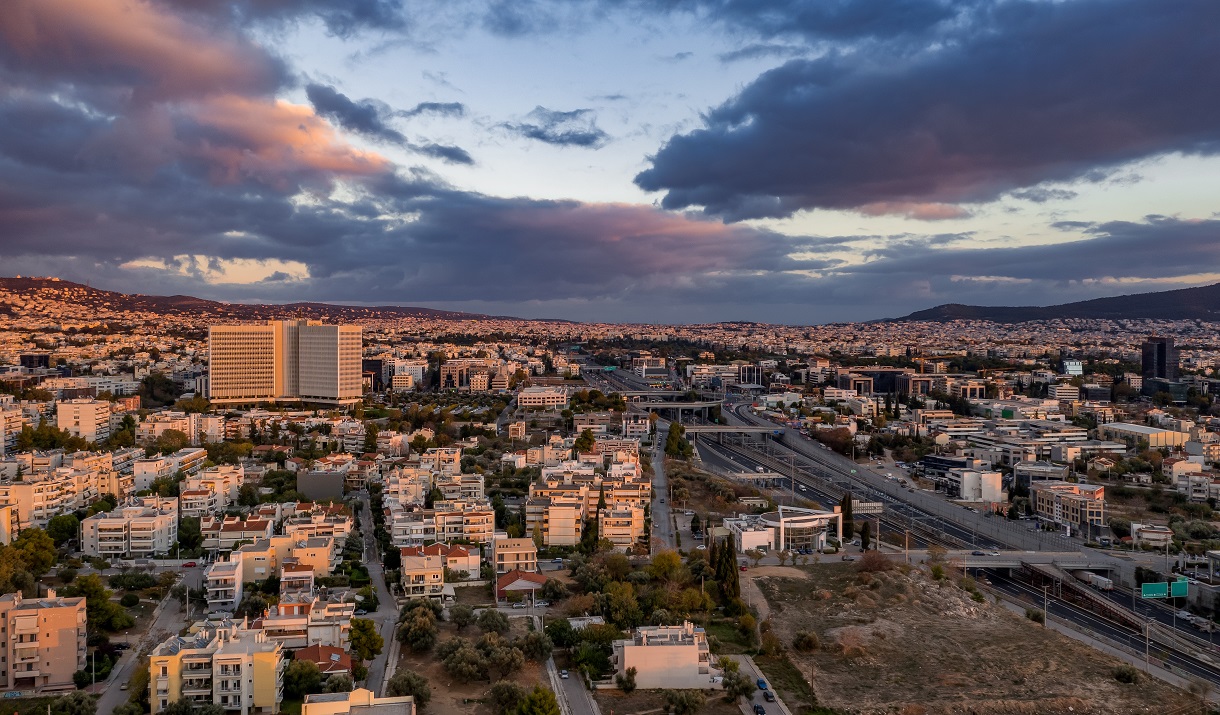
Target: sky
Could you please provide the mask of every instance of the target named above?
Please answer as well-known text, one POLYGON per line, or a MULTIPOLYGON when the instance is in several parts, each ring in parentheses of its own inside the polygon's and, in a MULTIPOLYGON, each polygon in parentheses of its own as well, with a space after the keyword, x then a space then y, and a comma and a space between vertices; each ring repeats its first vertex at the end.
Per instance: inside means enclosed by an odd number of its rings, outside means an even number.
POLYGON ((1043 305, 1220 282, 1220 4, 1212 0, 273 0, 6 0, 0 16, 0 275, 52 275, 120 292, 189 295, 236 302, 318 301, 431 307, 525 317, 628 322, 690 323, 737 320, 806 324, 896 317, 939 304, 1043 305))

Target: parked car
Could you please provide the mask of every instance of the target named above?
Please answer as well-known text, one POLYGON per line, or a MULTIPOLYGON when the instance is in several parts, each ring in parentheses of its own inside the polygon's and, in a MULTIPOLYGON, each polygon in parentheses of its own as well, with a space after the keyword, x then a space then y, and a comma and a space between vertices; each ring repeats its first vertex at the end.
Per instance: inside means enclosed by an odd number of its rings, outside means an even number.
POLYGON ((753 707, 753 712, 757 715, 766 715, 765 709, 762 705, 756 704, 753 707))
POLYGON ((514 603, 512 607, 515 609, 521 609, 528 608, 527 604, 523 602, 517 602, 519 603, 514 603))
POLYGON ((190 561, 182 563, 182 568, 192 568, 197 566, 197 563, 194 561, 190 561))
POLYGON ((772 691, 767 690, 763 692, 763 697, 765 701, 770 702, 776 702, 776 697, 772 691))
POLYGON ((696 547, 697 550, 706 550, 706 546, 703 544, 701 544, 696 547))
POLYGON ((569 674, 568 670, 565 669, 560 671, 560 678, 563 679, 569 679, 569 674))
POLYGON ((762 691, 767 691, 768 687, 766 681, 762 678, 758 678, 756 682, 758 689, 762 691))
POLYGON ((354 611, 354 615, 358 616, 362 616, 367 614, 367 610, 362 609, 354 611))
POLYGON ((744 564, 743 564, 739 567, 742 572, 748 571, 748 566, 744 564))
POLYGON ((552 563, 561 563, 561 565, 564 561, 565 560, 561 557, 557 557, 553 559, 552 558, 552 563))
POLYGON ((541 600, 534 603, 535 607, 547 607, 550 605, 549 601, 541 600))

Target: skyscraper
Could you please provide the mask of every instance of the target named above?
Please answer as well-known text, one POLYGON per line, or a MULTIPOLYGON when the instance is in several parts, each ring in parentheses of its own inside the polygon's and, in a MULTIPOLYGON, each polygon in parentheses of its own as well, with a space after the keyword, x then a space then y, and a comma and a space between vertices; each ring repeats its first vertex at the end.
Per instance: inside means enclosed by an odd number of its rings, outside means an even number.
POLYGON ((1142 345, 1142 377, 1146 380, 1159 378, 1175 382, 1178 378, 1178 354, 1172 337, 1164 337, 1150 336, 1142 345))
POLYGON ((356 325, 325 325, 315 321, 293 321, 289 320, 246 325, 212 326, 209 330, 209 399, 215 403, 238 403, 293 400, 339 404, 350 404, 359 401, 361 394, 362 330, 356 325))

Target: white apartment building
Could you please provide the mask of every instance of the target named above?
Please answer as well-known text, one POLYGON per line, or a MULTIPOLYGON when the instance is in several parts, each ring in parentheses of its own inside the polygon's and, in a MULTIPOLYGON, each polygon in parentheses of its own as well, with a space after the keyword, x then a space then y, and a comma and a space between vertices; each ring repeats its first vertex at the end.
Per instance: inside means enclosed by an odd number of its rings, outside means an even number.
POLYGON ((559 387, 552 387, 541 386, 524 388, 518 393, 517 402, 520 408, 540 408, 553 409, 566 407, 569 400, 567 391, 559 387))
POLYGON ((108 401, 102 401, 91 399, 74 399, 58 403, 56 407, 57 413, 57 427, 90 442, 101 442, 109 437, 111 405, 108 401))
POLYGON ((361 370, 362 330, 357 325, 325 325, 315 321, 269 321, 264 324, 213 326, 209 329, 209 398, 213 403, 227 404, 266 401, 300 400, 333 404, 353 404, 360 399, 362 388, 361 370))
POLYGON ((119 507, 110 512, 100 512, 81 521, 81 552, 86 556, 110 559, 119 558, 148 558, 171 553, 177 544, 178 526, 177 500, 173 499, 161 499, 149 496, 140 503, 119 507))
POLYGON ((642 689, 703 689, 708 688, 713 669, 709 646, 704 629, 688 621, 679 626, 647 626, 637 628, 631 638, 612 642, 611 662, 617 673, 623 673, 632 668, 636 668, 636 685, 642 689))
POLYGON ((14 407, 10 404, 0 403, 0 458, 3 458, 16 451, 18 437, 25 423, 23 411, 18 407, 14 407))
POLYGON ((537 556, 537 547, 532 538, 508 538, 498 534, 491 544, 491 562, 497 575, 517 570, 532 572, 538 571, 537 556))
POLYGON ((98 471, 90 469, 79 470, 66 467, 58 467, 53 469, 36 471, 24 475, 20 481, 11 478, 0 481, 0 506, 13 506, 20 529, 34 526, 44 528, 52 517, 82 508, 98 498, 98 471))

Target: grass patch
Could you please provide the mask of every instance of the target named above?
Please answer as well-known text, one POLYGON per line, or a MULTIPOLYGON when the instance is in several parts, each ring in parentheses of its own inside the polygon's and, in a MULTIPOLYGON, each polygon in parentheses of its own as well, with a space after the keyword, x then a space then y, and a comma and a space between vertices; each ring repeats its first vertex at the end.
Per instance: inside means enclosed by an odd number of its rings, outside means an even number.
POLYGON ((303 707, 303 701, 299 700, 286 700, 281 701, 279 712, 285 715, 300 715, 303 707))
POLYGON ((740 632, 735 623, 722 621, 711 623, 705 626, 706 634, 716 637, 718 644, 716 653, 727 654, 740 654, 752 651, 751 645, 740 632))
POLYGON ((48 706, 56 701, 57 697, 38 697, 34 698, 17 698, 0 700, 0 715, 14 715, 19 712, 34 713, 42 713, 48 711, 48 706))

